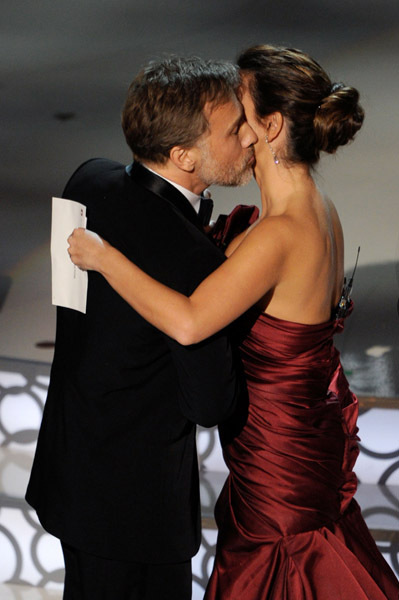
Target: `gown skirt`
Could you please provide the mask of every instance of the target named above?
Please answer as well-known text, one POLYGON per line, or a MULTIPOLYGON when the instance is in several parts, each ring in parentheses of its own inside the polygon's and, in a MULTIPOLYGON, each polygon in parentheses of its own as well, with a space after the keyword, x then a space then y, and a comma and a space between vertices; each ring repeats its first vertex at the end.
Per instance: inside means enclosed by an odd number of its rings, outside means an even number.
POLYGON ((334 319, 319 325, 306 325, 285 321, 261 312, 241 347, 249 395, 249 414, 245 425, 237 436, 222 449, 230 472, 216 506, 215 515, 219 531, 215 562, 204 600, 399 600, 399 584, 393 572, 380 553, 361 515, 359 507, 353 497, 358 485, 353 469, 358 453, 357 421, 358 399, 350 390, 340 362, 339 352, 333 345, 333 335, 343 329, 343 319, 334 319))

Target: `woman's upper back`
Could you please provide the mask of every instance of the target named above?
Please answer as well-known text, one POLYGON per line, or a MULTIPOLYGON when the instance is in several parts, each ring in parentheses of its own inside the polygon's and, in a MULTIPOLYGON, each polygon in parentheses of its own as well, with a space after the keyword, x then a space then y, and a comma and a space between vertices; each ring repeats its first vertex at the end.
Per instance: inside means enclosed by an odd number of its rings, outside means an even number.
POLYGON ((264 312, 278 318, 299 323, 312 324, 321 323, 328 320, 341 295, 344 273, 343 265, 344 249, 342 229, 337 212, 332 202, 323 198, 316 188, 314 192, 304 197, 294 197, 283 214, 263 218, 249 235, 257 236, 259 240, 259 260, 267 262, 268 256, 262 253, 263 242, 272 235, 278 239, 283 256, 276 283, 266 294, 260 303, 264 312))

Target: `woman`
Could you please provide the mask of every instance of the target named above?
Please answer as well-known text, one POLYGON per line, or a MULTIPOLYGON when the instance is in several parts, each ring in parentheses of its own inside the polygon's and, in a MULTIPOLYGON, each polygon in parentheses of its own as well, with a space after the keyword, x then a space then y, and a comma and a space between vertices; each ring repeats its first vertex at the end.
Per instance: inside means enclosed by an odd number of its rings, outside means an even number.
POLYGON ((356 431, 357 401, 349 389, 331 338, 342 326, 342 313, 336 312, 343 288, 343 235, 335 207, 320 194, 310 172, 321 151, 331 153, 351 140, 363 122, 363 111, 358 102, 358 92, 353 88, 333 83, 317 63, 300 51, 261 45, 245 51, 237 60, 242 74, 242 101, 248 122, 257 134, 255 177, 260 189, 262 204, 260 220, 231 243, 226 253, 229 258, 187 298, 152 280, 105 242, 78 230, 70 238, 72 260, 83 268, 96 269, 144 318, 183 344, 196 343, 218 331, 247 311, 253 325, 241 347, 250 401, 248 419, 242 431, 223 448, 230 474, 215 509, 219 535, 214 569, 205 596, 207 600, 226 599, 264 600, 303 599, 377 600, 398 598, 398 582, 376 547, 353 499, 357 481, 352 469, 358 453, 356 431))

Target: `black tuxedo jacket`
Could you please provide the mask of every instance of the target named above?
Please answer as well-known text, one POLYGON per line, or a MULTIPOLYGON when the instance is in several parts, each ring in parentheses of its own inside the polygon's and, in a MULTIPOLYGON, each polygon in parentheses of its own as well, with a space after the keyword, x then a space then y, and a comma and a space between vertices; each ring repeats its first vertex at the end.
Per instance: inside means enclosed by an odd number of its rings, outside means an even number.
MULTIPOLYGON (((63 308, 57 308, 56 344, 47 400, 26 499, 37 511, 40 521, 49 532, 75 547, 90 553, 111 558, 155 563, 183 561, 195 554, 200 544, 200 515, 195 425, 212 426, 228 418, 235 408, 238 386, 229 343, 225 331, 197 345, 183 347, 151 326, 114 292, 101 275, 90 271, 86 314, 63 308)), ((102 159, 95 159, 82 165, 68 182, 63 196, 87 205, 88 227, 110 242, 152 276, 187 295, 224 260, 222 254, 205 236, 196 222, 197 216, 187 199, 169 183, 135 163, 129 176, 122 164, 102 159)))

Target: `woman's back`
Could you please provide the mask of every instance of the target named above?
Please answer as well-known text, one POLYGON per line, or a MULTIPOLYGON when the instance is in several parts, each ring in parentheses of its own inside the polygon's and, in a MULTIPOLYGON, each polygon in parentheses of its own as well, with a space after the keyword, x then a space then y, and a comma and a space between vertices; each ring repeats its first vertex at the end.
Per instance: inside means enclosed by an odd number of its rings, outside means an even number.
POLYGON ((268 224, 277 226, 287 248, 284 264, 277 285, 267 293, 262 303, 264 311, 273 316, 290 321, 308 324, 322 323, 329 319, 332 311, 337 304, 341 295, 344 273, 343 266, 344 250, 342 230, 338 215, 332 202, 323 198, 315 187, 302 197, 294 197, 284 215, 269 218, 268 224))

